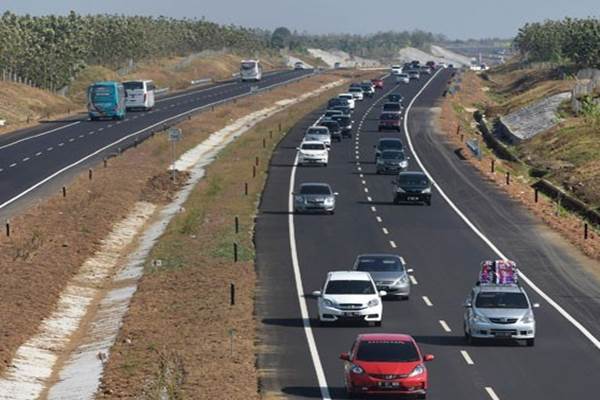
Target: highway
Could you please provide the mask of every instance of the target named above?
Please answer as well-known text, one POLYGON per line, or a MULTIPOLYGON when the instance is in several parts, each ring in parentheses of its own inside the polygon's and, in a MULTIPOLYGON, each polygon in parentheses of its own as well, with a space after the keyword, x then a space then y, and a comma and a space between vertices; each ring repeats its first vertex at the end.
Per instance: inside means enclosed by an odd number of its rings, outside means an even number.
POLYGON ((153 109, 147 112, 129 112, 124 121, 90 121, 86 118, 53 121, 28 129, 0 136, 0 216, 10 206, 18 200, 35 191, 41 190, 46 183, 58 179, 82 168, 96 164, 103 159, 131 146, 137 141, 142 141, 155 131, 159 131, 202 109, 250 94, 253 86, 263 89, 293 81, 312 73, 312 70, 286 71, 267 73, 259 83, 232 81, 177 93, 159 99, 153 109))
POLYGON ((356 122, 353 139, 333 144, 328 168, 295 167, 296 150, 305 130, 319 117, 320 111, 308 115, 282 140, 271 161, 268 181, 261 200, 256 232, 258 282, 257 315, 261 322, 259 364, 262 374, 261 389, 264 394, 282 395, 287 398, 345 398, 341 352, 347 351, 357 334, 364 332, 408 333, 414 336, 424 352, 435 354, 435 360, 427 364, 430 375, 429 399, 486 399, 490 400, 598 398, 600 391, 600 292, 567 247, 547 236, 547 229, 455 154, 455 147, 432 128, 436 100, 440 98, 450 74, 450 70, 441 70, 426 84, 427 79, 396 87, 391 77, 374 98, 359 103, 353 117, 356 122), (411 298, 406 301, 384 301, 383 327, 349 326, 320 327, 317 320, 316 300, 305 294, 322 288, 327 271, 349 269, 358 253, 391 252, 400 254, 414 271, 411 298), (536 311, 537 335, 535 348, 504 343, 469 346, 463 336, 463 302, 475 282, 480 262, 486 259, 497 259, 502 255, 516 261, 525 277, 525 287, 532 301, 542 304, 536 311), (436 183, 432 206, 393 205, 391 176, 375 175, 373 147, 379 137, 399 136, 410 149, 410 170, 427 170, 436 183), (301 182, 328 182, 339 193, 335 215, 295 215, 290 212, 290 191, 301 182), (382 96, 393 89, 402 92, 409 107, 404 131, 400 133, 377 133, 377 124, 382 96))

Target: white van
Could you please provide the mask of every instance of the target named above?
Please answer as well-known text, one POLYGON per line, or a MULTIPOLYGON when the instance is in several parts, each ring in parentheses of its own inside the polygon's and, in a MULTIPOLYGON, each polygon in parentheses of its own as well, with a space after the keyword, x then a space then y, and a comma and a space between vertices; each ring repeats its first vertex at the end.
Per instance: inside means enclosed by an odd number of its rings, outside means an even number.
POLYGON ((155 104, 155 86, 152 80, 134 80, 132 81, 128 81, 123 83, 126 93, 126 107, 128 110, 133 109, 138 109, 149 110, 153 108, 155 104))

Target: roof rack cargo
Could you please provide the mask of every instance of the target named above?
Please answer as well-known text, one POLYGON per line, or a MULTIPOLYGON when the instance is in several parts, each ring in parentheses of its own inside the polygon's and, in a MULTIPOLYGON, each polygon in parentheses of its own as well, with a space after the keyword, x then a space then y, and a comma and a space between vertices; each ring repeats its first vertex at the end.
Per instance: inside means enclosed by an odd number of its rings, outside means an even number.
POLYGON ((515 262, 508 260, 494 260, 496 261, 486 260, 481 263, 481 269, 477 283, 478 285, 483 284, 494 285, 518 285, 518 270, 515 262))

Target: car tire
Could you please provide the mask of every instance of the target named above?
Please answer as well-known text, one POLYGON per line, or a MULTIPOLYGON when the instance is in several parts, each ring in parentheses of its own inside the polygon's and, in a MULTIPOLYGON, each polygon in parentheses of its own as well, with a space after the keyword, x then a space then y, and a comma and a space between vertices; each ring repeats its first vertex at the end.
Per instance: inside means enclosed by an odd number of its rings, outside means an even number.
POLYGON ((376 170, 376 174, 379 175, 382 173, 378 170, 376 170))
POLYGON ((427 394, 419 394, 418 396, 417 394, 417 399, 427 399, 427 394))
POLYGON ((470 335, 469 335, 467 339, 468 344, 472 346, 476 346, 480 343, 479 339, 474 337, 470 335))
POLYGON ((329 211, 328 214, 329 215, 334 215, 335 214, 335 210, 331 210, 333 211, 329 211))
POLYGON ((382 321, 375 321, 374 326, 377 327, 381 327, 382 325, 382 321))
POLYGON ((400 299, 404 301, 408 301, 409 300, 409 296, 401 296, 400 299))
POLYGON ((432 202, 431 203, 431 199, 428 200, 424 203, 428 206, 431 206, 432 202))
POLYGON ((328 163, 323 163, 323 166, 326 167, 327 167, 328 163))
POLYGON ((527 347, 534 347, 535 345, 535 339, 526 339, 526 343, 527 347))

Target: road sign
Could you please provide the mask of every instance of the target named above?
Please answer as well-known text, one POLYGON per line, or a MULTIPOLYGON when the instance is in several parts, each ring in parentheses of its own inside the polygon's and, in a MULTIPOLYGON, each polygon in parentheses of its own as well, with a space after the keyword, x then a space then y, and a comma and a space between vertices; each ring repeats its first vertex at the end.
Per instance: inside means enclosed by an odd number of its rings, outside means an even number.
POLYGON ((171 128, 168 130, 169 140, 169 141, 173 142, 180 141, 182 138, 182 133, 180 129, 176 128, 171 128))

